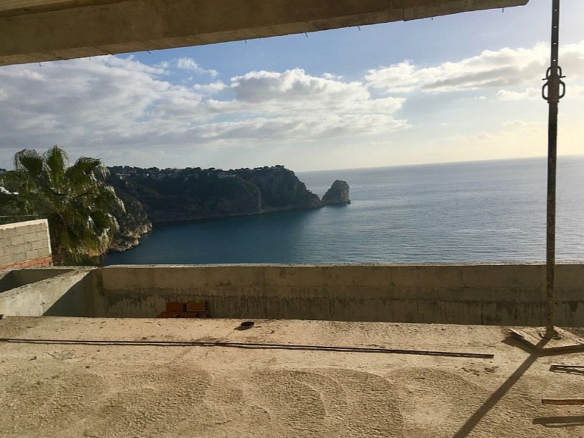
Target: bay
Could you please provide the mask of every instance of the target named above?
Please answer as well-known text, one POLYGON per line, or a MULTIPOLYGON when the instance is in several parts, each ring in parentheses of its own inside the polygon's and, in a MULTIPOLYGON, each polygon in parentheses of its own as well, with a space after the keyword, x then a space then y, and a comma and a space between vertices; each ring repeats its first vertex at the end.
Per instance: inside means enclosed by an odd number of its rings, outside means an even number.
MULTIPOLYGON (((214 220, 202 222, 155 225, 153 232, 142 239, 141 246, 124 253, 111 253, 104 264, 204 264, 227 263, 283 263, 306 264, 346 263, 449 263, 541 261, 545 258, 546 160, 542 158, 456 163, 298 173, 299 178, 314 192, 322 196, 336 179, 347 180, 351 189, 351 206, 327 207, 317 210, 276 213, 257 216, 214 220)), ((557 255, 559 260, 584 260, 584 157, 573 157, 560 157, 558 167, 558 246, 557 255)))

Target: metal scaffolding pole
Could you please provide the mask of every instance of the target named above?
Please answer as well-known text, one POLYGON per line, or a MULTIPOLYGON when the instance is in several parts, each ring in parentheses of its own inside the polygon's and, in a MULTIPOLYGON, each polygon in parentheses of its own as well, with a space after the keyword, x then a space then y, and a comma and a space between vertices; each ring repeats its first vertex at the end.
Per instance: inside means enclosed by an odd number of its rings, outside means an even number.
POLYGON ((560 0, 553 0, 552 25, 551 64, 547 71, 545 84, 542 90, 542 95, 549 105, 548 150, 548 175, 547 198, 547 236, 546 269, 547 309, 545 339, 552 339, 555 335, 555 271, 556 259, 555 255, 556 231, 556 188, 557 154, 558 118, 558 108, 560 99, 565 96, 565 85, 562 80, 563 76, 562 70, 559 66, 559 41, 560 19, 560 0))

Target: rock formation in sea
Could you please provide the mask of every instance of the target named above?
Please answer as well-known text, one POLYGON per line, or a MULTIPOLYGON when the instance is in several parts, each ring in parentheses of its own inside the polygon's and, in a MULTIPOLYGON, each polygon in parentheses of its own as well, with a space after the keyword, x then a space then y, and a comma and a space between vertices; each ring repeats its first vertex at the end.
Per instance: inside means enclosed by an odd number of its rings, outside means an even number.
POLYGON ((329 205, 343 205, 351 203, 349 196, 349 191, 350 191, 348 183, 340 180, 336 180, 331 187, 326 193, 322 199, 322 205, 326 206, 329 205))

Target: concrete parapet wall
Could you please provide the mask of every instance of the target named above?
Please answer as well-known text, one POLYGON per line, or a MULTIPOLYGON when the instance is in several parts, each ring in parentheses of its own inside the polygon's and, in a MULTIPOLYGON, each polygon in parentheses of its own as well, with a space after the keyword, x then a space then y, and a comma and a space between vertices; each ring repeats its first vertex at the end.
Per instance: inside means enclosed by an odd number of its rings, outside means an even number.
MULTIPOLYGON (((96 297, 96 316, 113 317, 153 317, 163 309, 167 301, 206 300, 211 317, 227 318, 308 319, 349 321, 370 321, 510 325, 539 325, 544 322, 544 290, 545 266, 536 264, 518 265, 500 264, 496 265, 348 265, 312 266, 250 265, 196 266, 138 266, 108 267, 100 270, 99 291, 96 297)), ((557 277, 558 306, 557 311, 558 324, 565 326, 584 326, 584 264, 564 264, 558 266, 557 277)))
POLYGON ((47 267, 52 265, 52 258, 48 224, 48 220, 36 220, 4 225, 0 225, 0 271, 11 269, 19 269, 33 267, 47 267))
MULTIPOLYGON (((185 266, 118 266, 102 268, 58 268, 12 271, 0 278, 0 313, 18 316, 70 316, 140 318, 153 318, 163 311, 167 302, 206 300, 210 317, 246 319, 300 319, 353 321, 535 326, 544 324, 545 308, 544 290, 545 266, 536 264, 515 265, 501 264, 496 265, 330 265, 326 266, 252 265, 185 266)), ((560 264, 557 269, 557 325, 584 327, 584 264, 560 264)))
POLYGON ((92 268, 84 268, 69 269, 63 268, 55 268, 44 270, 31 270, 13 271, 1 279, 0 284, 7 279, 11 288, 7 290, 0 289, 0 314, 11 316, 76 316, 80 317, 91 316, 95 315, 94 300, 96 288, 92 268), (18 274, 17 278, 10 278, 14 274, 18 274))
POLYGON ((28 268, 26 269, 5 271, 0 273, 0 293, 21 287, 30 284, 43 281, 72 271, 77 268, 28 268))

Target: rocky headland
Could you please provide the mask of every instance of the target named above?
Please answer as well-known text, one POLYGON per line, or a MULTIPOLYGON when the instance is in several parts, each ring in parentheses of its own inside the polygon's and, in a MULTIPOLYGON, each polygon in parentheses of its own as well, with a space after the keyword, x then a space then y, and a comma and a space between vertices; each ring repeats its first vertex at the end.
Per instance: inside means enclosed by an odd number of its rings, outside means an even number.
POLYGON ((152 230, 152 224, 140 201, 122 190, 116 189, 116 193, 124 203, 125 209, 125 213, 119 213, 115 214, 117 220, 120 228, 109 250, 121 252, 131 249, 139 245, 141 237, 152 230))
MULTIPOLYGON (((110 167, 110 183, 126 206, 126 213, 117 215, 120 230, 111 249, 115 251, 124 251, 139 245, 140 237, 152 230, 153 225, 163 223, 192 221, 230 217, 254 215, 282 211, 316 209, 324 205, 319 196, 308 190, 303 182, 298 179, 294 172, 281 166, 231 170, 191 168, 177 169, 124 167, 110 167)), ((348 200, 348 185, 343 181, 341 199, 346 194, 348 200)), ((330 191, 334 189, 333 194, 338 191, 333 184, 330 191)))

